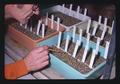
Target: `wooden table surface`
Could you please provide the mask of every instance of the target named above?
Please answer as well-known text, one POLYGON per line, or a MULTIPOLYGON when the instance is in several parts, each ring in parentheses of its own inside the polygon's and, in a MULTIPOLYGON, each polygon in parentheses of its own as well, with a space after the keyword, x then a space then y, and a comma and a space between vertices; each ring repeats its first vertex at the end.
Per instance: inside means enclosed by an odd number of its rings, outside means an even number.
MULTIPOLYGON (((12 63, 23 58, 28 52, 28 50, 13 40, 7 35, 5 37, 5 64, 12 63)), ((64 79, 64 77, 62 76, 51 68, 52 67, 47 67, 49 68, 46 68, 43 70, 32 73, 30 73, 19 78, 17 79, 34 79, 32 80, 37 79, 64 79)))

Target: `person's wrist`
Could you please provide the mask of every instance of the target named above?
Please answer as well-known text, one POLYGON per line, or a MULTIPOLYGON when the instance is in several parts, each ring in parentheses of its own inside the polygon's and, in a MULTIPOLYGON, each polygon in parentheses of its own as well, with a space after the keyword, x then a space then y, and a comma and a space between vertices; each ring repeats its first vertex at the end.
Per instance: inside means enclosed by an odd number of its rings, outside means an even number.
POLYGON ((28 73, 29 72, 31 71, 29 67, 29 65, 26 59, 24 58, 23 60, 27 69, 28 73))

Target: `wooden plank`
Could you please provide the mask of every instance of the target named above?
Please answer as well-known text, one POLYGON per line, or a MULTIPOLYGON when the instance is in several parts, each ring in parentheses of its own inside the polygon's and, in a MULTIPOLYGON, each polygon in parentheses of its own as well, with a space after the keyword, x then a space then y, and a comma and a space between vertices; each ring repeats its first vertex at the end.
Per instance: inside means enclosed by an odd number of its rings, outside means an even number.
POLYGON ((4 62, 5 64, 14 63, 14 62, 6 53, 5 56, 5 60, 4 58, 5 61, 4 62))
POLYGON ((50 78, 48 79, 64 79, 64 77, 51 68, 47 68, 47 69, 41 71, 41 73, 42 73, 48 77, 50 78))
POLYGON ((32 74, 35 78, 40 79, 49 79, 49 78, 40 72, 36 72, 32 74))
POLYGON ((33 79, 31 80, 36 79, 35 77, 30 74, 28 74, 24 76, 18 78, 18 80, 25 79, 23 80, 28 79, 33 79))

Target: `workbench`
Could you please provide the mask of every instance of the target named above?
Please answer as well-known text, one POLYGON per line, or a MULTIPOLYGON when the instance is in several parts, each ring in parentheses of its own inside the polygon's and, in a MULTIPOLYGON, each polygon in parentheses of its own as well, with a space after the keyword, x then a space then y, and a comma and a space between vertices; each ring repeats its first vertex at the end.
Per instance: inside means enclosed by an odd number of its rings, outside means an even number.
MULTIPOLYGON (((20 45, 9 37, 7 34, 5 37, 5 64, 13 63, 18 60, 23 59, 21 58, 25 57, 28 52, 28 50, 22 46, 20 45)), ((17 78, 17 80, 24 79, 34 79, 32 80, 41 79, 64 79, 64 77, 60 74, 56 72, 50 67, 46 68, 40 71, 32 72, 21 77, 17 78)))

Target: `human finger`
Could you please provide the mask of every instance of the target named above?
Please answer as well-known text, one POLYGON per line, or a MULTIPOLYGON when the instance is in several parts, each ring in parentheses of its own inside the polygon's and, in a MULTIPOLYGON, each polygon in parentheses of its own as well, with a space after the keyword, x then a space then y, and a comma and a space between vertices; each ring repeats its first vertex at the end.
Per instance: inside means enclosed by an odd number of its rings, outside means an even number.
POLYGON ((46 55, 48 58, 48 51, 46 50, 42 52, 37 54, 34 59, 36 60, 44 58, 46 55))
POLYGON ((43 68, 49 64, 49 61, 46 61, 40 64, 38 64, 37 63, 36 68, 40 69, 43 68))
POLYGON ((35 50, 33 51, 37 52, 41 52, 48 49, 48 46, 40 46, 33 49, 35 50))

